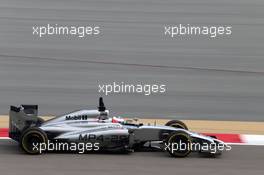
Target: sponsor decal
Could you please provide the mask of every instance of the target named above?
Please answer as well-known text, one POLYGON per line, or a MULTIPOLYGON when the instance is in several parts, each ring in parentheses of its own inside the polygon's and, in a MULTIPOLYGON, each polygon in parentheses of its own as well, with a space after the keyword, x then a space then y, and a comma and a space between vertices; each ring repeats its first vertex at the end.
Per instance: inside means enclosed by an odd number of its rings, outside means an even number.
POLYGON ((79 115, 75 116, 66 116, 65 119, 68 120, 87 120, 88 118, 88 116, 86 115, 79 115))

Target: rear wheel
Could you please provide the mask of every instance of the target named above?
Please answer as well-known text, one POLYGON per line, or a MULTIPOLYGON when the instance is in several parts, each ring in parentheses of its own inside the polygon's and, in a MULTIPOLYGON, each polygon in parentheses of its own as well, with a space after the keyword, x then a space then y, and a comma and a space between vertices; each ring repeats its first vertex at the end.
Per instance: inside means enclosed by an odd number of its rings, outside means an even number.
POLYGON ((179 120, 172 120, 168 122, 164 125, 167 126, 169 126, 177 128, 179 128, 183 129, 188 130, 188 128, 185 123, 179 120))
POLYGON ((175 132, 177 133, 173 133, 169 136, 168 137, 165 142, 165 150, 168 151, 171 156, 176 157, 185 157, 189 155, 191 151, 191 138, 188 133, 182 132, 175 132))
POLYGON ((36 128, 30 128, 26 130, 25 130, 22 135, 20 141, 20 146, 23 151, 29 154, 41 154, 41 146, 44 146, 41 144, 46 144, 48 140, 46 133, 41 130, 42 129, 36 128))

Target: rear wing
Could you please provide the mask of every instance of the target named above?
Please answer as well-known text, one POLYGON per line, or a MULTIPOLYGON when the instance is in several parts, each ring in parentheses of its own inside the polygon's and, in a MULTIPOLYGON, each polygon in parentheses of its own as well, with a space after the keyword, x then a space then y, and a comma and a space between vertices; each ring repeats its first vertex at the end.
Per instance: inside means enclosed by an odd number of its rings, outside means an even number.
POLYGON ((21 134, 24 130, 32 126, 35 126, 40 124, 41 120, 42 119, 38 118, 38 105, 22 105, 18 107, 14 106, 10 106, 9 117, 9 137, 13 139, 14 140, 19 141, 21 134))

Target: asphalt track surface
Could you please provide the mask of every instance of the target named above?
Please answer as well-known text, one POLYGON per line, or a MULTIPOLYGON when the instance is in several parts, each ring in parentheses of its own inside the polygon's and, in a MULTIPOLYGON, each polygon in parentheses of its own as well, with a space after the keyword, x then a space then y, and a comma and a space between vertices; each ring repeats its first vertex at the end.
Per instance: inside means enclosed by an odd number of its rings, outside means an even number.
POLYGON ((195 175, 211 174, 224 175, 229 174, 238 175, 245 174, 258 175, 263 174, 263 166, 264 152, 262 146, 233 146, 231 151, 224 154, 219 158, 212 158, 202 157, 195 153, 186 158, 172 158, 167 153, 159 152, 136 152, 128 155, 126 154, 104 154, 100 153, 92 154, 70 154, 62 153, 58 154, 50 153, 38 156, 25 155, 18 150, 17 144, 9 140, 10 141, 0 140, 0 162, 1 174, 10 175, 16 174, 25 175, 23 174, 32 175, 38 174, 41 175, 46 175, 51 173, 56 175, 89 174, 95 175, 100 174, 105 175, 110 174, 121 175, 125 174, 129 175, 140 174, 144 175, 163 174, 197 174, 195 175))
POLYGON ((98 93, 98 84, 104 84, 123 81, 127 83, 166 84, 168 89, 165 94, 147 96, 140 94, 111 94, 105 98, 107 106, 113 110, 115 114, 121 114, 132 116, 164 118, 236 120, 264 120, 264 58, 264 34, 264 2, 259 0, 223 0, 219 1, 205 0, 167 0, 163 1, 155 0, 110 0, 64 1, 0 0, 0 114, 8 114, 9 104, 18 104, 23 103, 40 105, 40 113, 44 115, 54 115, 84 107, 93 108, 97 106, 97 98, 103 94, 98 93), (164 25, 175 25, 179 23, 197 25, 229 25, 233 27, 231 37, 223 37, 212 39, 205 37, 190 37, 170 39, 164 36, 164 25), (32 26, 49 24, 65 25, 99 25, 101 29, 101 35, 96 37, 81 38, 73 37, 59 37, 55 36, 40 38, 32 35, 32 26))

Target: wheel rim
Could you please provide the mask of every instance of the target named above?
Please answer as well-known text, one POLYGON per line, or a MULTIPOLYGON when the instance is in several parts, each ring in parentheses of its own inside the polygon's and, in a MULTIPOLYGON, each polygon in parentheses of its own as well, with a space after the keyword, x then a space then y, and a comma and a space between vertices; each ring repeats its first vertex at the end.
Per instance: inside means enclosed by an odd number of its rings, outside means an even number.
POLYGON ((23 137, 22 142, 23 149, 28 153, 32 154, 36 154, 40 153, 40 144, 45 142, 45 138, 40 134, 35 132, 30 132, 28 133, 23 137))
POLYGON ((180 157, 184 157, 188 155, 191 151, 190 147, 191 141, 188 136, 187 136, 184 134, 177 134, 173 136, 169 139, 168 143, 174 144, 173 146, 175 150, 175 147, 175 146, 179 146, 176 148, 177 150, 172 151, 171 149, 170 152, 173 156, 180 157), (176 143, 178 145, 175 145, 176 143))

